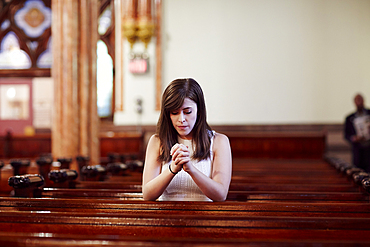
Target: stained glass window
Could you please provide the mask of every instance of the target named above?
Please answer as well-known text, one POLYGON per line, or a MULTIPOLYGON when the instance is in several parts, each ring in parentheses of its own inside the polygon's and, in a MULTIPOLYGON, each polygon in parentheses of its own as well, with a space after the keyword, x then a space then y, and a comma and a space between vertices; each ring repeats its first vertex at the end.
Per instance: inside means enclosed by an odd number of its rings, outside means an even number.
POLYGON ((42 68, 51 68, 52 62, 52 52, 51 41, 51 37, 48 42, 47 47, 45 51, 41 53, 37 61, 37 67, 42 68))
POLYGON ((14 32, 9 32, 9 33, 5 35, 1 42, 0 47, 0 69, 25 69, 30 68, 32 64, 30 59, 26 52, 20 49, 20 47, 18 39, 14 32))
POLYGON ((0 19, 0 68, 1 76, 14 75, 7 70, 18 69, 17 76, 50 76, 50 69, 52 65, 52 58, 50 50, 51 44, 51 0, 33 0, 5 1, 0 0, 2 4, 0 19))
POLYGON ((15 13, 14 18, 16 25, 23 30, 25 34, 29 37, 34 38, 38 37, 42 35, 46 29, 51 27, 51 9, 45 6, 45 4, 40 0, 29 0, 25 2, 24 7, 20 9, 15 13))
POLYGON ((98 29, 99 35, 104 35, 107 31, 108 29, 111 25, 112 18, 112 14, 110 6, 108 4, 108 6, 102 13, 99 18, 99 22, 98 29))

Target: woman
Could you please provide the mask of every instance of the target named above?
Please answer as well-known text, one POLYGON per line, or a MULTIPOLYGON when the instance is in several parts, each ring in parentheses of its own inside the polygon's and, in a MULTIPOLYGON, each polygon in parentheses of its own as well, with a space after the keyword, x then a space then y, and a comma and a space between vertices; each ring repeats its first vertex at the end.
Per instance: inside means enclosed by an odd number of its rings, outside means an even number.
POLYGON ((222 201, 226 200, 231 179, 232 165, 231 151, 228 138, 224 135, 212 131, 206 121, 206 110, 203 92, 199 84, 193 79, 176 79, 170 83, 163 93, 161 111, 157 126, 157 133, 150 138, 146 153, 142 187, 144 200, 206 201, 222 201))

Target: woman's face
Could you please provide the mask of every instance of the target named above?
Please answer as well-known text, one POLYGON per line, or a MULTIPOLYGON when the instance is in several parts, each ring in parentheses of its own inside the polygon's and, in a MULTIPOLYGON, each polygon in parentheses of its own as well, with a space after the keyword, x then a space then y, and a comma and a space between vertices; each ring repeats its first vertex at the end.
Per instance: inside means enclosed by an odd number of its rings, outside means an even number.
POLYGON ((178 109, 174 110, 170 112, 170 117, 173 125, 176 130, 181 138, 184 139, 192 139, 192 131, 197 119, 197 107, 196 103, 192 100, 188 98, 185 98, 183 105, 178 109))

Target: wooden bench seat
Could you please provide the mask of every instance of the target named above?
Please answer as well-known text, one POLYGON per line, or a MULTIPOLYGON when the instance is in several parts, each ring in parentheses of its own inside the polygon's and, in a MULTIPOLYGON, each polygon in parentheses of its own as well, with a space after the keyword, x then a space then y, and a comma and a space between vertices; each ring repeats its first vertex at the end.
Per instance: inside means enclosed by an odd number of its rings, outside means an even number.
MULTIPOLYGON (((349 183, 337 184, 311 184, 308 186, 305 184, 274 184, 254 183, 251 184, 247 182, 241 183, 234 182, 232 181, 230 185, 230 191, 307 191, 318 192, 322 191, 329 192, 355 192, 359 191, 359 187, 349 183)), ((135 183, 124 181, 117 181, 113 182, 109 181, 92 182, 88 181, 82 181, 76 184, 76 188, 87 189, 124 189, 131 190, 131 192, 142 192, 142 187, 141 183, 135 183)))
MULTIPOLYGON (((369 195, 363 193, 358 191, 344 192, 310 191, 264 191, 258 190, 254 191, 236 190, 230 190, 227 197, 227 200, 232 201, 243 201, 266 200, 275 200, 308 201, 350 201, 369 202, 369 195)), ((142 193, 137 189, 97 189, 92 188, 86 189, 87 188, 79 189, 57 188, 44 188, 37 192, 37 197, 41 194, 41 198, 117 198, 123 200, 142 200, 142 193)))
POLYGON ((236 175, 232 177, 232 181, 235 182, 261 183, 263 180, 263 183, 284 184, 335 184, 348 183, 347 179, 342 177, 335 177, 331 178, 321 177, 317 177, 295 176, 297 177, 289 176, 279 176, 269 175, 267 174, 263 176, 242 176, 236 175))
POLYGON ((236 163, 229 194, 228 201, 219 203, 195 202, 144 202, 141 197, 141 177, 127 181, 125 176, 111 177, 106 181, 93 182, 80 180, 75 189, 61 189, 43 188, 43 198, 14 198, 8 197, 0 198, 0 212, 2 216, 0 220, 0 232, 4 232, 6 236, 0 234, 0 241, 10 241, 6 234, 19 234, 20 239, 31 234, 44 233, 53 241, 57 234, 61 234, 67 239, 82 239, 88 235, 99 242, 99 236, 109 241, 112 237, 122 240, 121 244, 129 244, 123 239, 131 239, 135 243, 147 244, 148 242, 135 242, 144 239, 155 240, 163 246, 170 243, 182 243, 190 245, 197 243, 236 245, 243 242, 280 244, 285 247, 290 244, 328 244, 334 246, 344 243, 354 246, 359 244, 370 245, 370 212, 369 195, 360 190, 345 176, 323 161, 304 161, 300 162, 267 161, 265 165, 259 161, 246 161, 244 169, 242 161, 236 163), (103 184, 112 186, 103 190, 103 184), (273 169, 268 173, 269 166, 273 169))
MULTIPOLYGON (((98 225, 137 226, 149 226, 153 227, 162 226, 181 227, 179 226, 190 227, 198 227, 203 226, 221 228, 258 228, 309 229, 335 229, 370 230, 370 218, 350 217, 316 217, 286 216, 260 216, 250 215, 210 214, 206 215, 198 214, 183 214, 179 215, 175 214, 168 215, 162 214, 145 213, 143 214, 127 212, 123 213, 104 213, 94 214, 83 212, 68 212, 30 211, 15 211, 2 211, 0 220, 1 224, 10 222, 15 223, 35 224, 78 225, 76 224, 87 225, 98 225)), ((4 227, 0 226, 1 231, 7 231, 4 227)))
POLYGON ((143 216, 130 214, 114 217, 106 215, 94 215, 79 213, 75 214, 43 212, 32 213, 24 212, 3 212, 0 221, 0 230, 4 232, 37 232, 67 234, 77 232, 84 234, 116 235, 125 236, 168 238, 184 237, 189 238, 237 238, 306 239, 312 239, 321 240, 325 239, 348 240, 370 240, 370 218, 364 218, 315 217, 251 216, 241 216, 191 215, 187 216, 181 215, 147 215, 143 216))
MULTIPOLYGON (((326 173, 321 173, 309 176, 308 174, 303 174, 297 168, 297 161, 291 162, 282 161, 277 164, 285 164, 286 168, 290 167, 291 169, 280 170, 280 174, 271 173, 267 172, 250 175, 246 168, 238 175, 233 175, 229 193, 227 199, 236 201, 267 200, 290 200, 307 201, 311 200, 316 201, 356 201, 369 202, 369 196, 357 188, 351 183, 349 183, 348 178, 336 172, 330 165, 323 161, 311 161, 301 162, 305 165, 314 164, 326 169, 326 173), (343 184, 347 186, 345 191, 338 190, 335 186, 343 186, 343 184), (250 186, 254 186, 254 190, 250 190, 250 186), (335 190, 328 190, 325 188, 330 188, 335 190), (320 190, 315 189, 320 188, 320 190)), ((130 176, 112 177, 107 181, 92 182, 86 181, 80 181, 74 190, 68 189, 62 189, 44 188, 42 192, 42 197, 52 197, 56 198, 65 197, 86 197, 103 198, 112 197, 133 200, 142 200, 141 188, 141 173, 134 173, 130 176), (102 188, 108 184, 114 184, 114 188, 104 189, 102 188), (101 185, 98 189, 87 185, 101 185), (119 187, 122 183, 126 188, 119 187)), ((267 162, 270 167, 276 167, 276 164, 267 162)), ((241 163, 236 162, 241 171, 241 163)))
POLYGON ((323 240, 319 241, 315 240, 303 239, 295 240, 297 239, 277 239, 273 240, 269 239, 237 239, 229 238, 225 239, 213 238, 185 238, 181 237, 173 238, 157 238, 139 237, 141 238, 112 235, 93 235, 71 234, 52 234, 22 233, 6 232, 4 233, 0 232, 0 246, 16 246, 39 247, 67 247, 106 246, 110 247, 145 246, 159 247, 176 246, 193 246, 212 247, 217 246, 224 247, 247 246, 247 247, 266 246, 278 247, 307 246, 335 247, 339 246, 344 247, 352 247, 367 246, 370 242, 365 240, 354 240, 350 241, 334 240, 323 240))
POLYGON ((290 210, 282 211, 274 211, 273 209, 269 211, 259 211, 255 210, 251 211, 245 210, 225 210, 221 209, 205 210, 187 209, 186 207, 174 209, 147 208, 140 207, 140 209, 127 207, 127 208, 120 207, 119 209, 113 208, 84 208, 84 209, 72 207, 45 207, 41 206, 39 207, 33 206, 32 208, 16 206, 16 208, 12 207, 2 207, 0 210, 1 213, 10 212, 27 212, 31 214, 37 212, 59 212, 64 214, 79 215, 89 216, 96 215, 110 217, 116 217, 128 214, 132 216, 139 215, 137 216, 163 215, 170 215, 174 214, 179 216, 182 215, 186 216, 189 215, 193 216, 197 215, 201 216, 205 215, 212 216, 220 216, 224 215, 231 216, 257 216, 274 217, 278 216, 291 217, 303 217, 312 218, 316 217, 343 218, 370 218, 370 212, 356 212, 328 211, 324 211, 325 206, 316 211, 294 211, 290 210))
MULTIPOLYGON (((268 200, 275 200, 310 201, 348 201, 369 202, 369 196, 360 192, 308 192, 292 191, 288 192, 280 191, 229 191, 227 200, 238 201, 268 200)), ((42 197, 57 198, 76 198, 80 197, 85 198, 91 197, 92 198, 118 198, 124 200, 134 200, 132 199, 142 200, 142 192, 129 192, 125 190, 115 189, 64 189, 44 188, 42 192, 42 197)))
POLYGON ((273 201, 255 202, 232 202, 228 201, 224 202, 163 202, 122 200, 113 198, 105 199, 79 198, 77 199, 69 198, 0 198, 0 211, 7 210, 18 210, 16 209, 35 211, 43 209, 47 211, 60 210, 70 210, 74 211, 85 210, 102 210, 102 212, 113 212, 130 210, 158 212, 160 211, 185 212, 193 213, 197 212, 201 213, 206 211, 212 213, 218 212, 230 214, 238 214, 242 212, 250 213, 254 212, 261 213, 273 213, 277 214, 286 212, 294 214, 297 213, 317 213, 321 214, 330 213, 336 213, 343 216, 347 214, 358 215, 363 214, 367 217, 370 213, 370 204, 358 202, 344 202, 340 203, 324 202, 319 203, 313 202, 277 202, 273 201))

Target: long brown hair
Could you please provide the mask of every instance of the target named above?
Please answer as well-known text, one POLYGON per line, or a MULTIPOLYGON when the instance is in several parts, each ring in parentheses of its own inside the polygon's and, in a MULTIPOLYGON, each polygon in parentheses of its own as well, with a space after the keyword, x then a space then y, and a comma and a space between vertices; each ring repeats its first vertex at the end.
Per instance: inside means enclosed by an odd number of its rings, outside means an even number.
POLYGON ((195 145, 195 149, 192 159, 202 160, 210 157, 211 134, 212 135, 211 129, 206 120, 206 110, 203 92, 199 84, 194 79, 188 78, 183 79, 176 79, 169 84, 165 90, 162 96, 161 110, 157 126, 157 135, 160 140, 160 154, 158 158, 161 161, 169 162, 171 160, 170 153, 172 146, 178 142, 178 134, 172 123, 170 116, 171 111, 179 109, 183 104, 185 98, 188 98, 195 102, 197 106, 197 119, 192 131, 192 141, 195 145))

